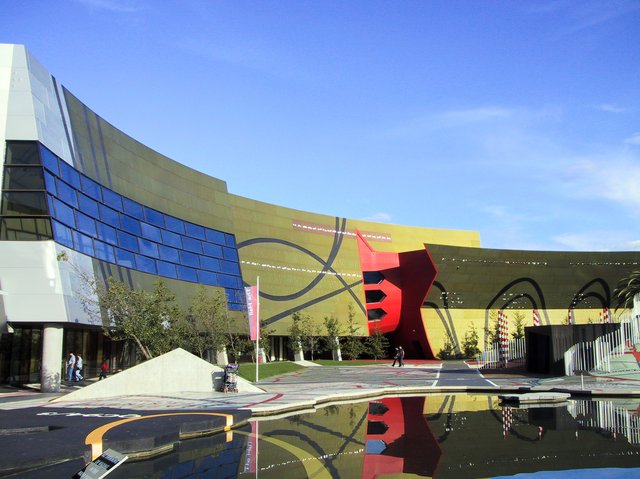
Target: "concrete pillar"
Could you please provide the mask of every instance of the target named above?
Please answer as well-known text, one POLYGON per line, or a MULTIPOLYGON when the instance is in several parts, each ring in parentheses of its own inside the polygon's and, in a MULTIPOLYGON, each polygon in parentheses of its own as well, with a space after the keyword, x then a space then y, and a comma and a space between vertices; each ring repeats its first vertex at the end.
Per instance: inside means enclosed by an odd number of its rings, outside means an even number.
POLYGON ((295 351, 294 352, 294 361, 304 361, 304 353, 302 349, 302 344, 298 343, 294 346, 297 346, 295 351))
POLYGON ((342 361, 340 344, 338 338, 335 338, 335 346, 333 350, 332 351, 332 356, 333 360, 342 361))
POLYGON ((216 351, 216 364, 223 367, 227 365, 228 363, 228 356, 227 352, 226 347, 224 347, 216 351))
POLYGON ((43 327, 42 348, 41 373, 41 392, 59 392, 61 383, 61 374, 63 374, 61 367, 64 356, 63 351, 63 337, 64 329, 61 324, 47 323, 43 327))

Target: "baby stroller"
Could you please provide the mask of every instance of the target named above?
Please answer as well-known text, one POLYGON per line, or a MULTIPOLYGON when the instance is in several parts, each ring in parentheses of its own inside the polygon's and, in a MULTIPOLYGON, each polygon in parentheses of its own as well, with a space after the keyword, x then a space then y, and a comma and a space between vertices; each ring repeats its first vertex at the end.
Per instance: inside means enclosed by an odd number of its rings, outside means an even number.
POLYGON ((238 392, 237 383, 238 364, 229 364, 225 367, 224 374, 224 392, 238 392))

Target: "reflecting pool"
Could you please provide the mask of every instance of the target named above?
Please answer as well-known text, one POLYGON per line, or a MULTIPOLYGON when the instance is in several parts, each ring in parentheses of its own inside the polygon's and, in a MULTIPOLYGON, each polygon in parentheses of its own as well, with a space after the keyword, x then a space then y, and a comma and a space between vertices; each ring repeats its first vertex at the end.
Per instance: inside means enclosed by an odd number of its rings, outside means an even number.
POLYGON ((459 394, 410 397, 391 397, 364 402, 328 406, 314 411, 277 418, 262 418, 227 433, 182 442, 177 450, 152 460, 125 463, 111 475, 115 478, 192 478, 199 477, 234 478, 363 478, 492 478, 519 475, 517 479, 604 478, 640 478, 640 404, 638 400, 573 400, 554 407, 503 407, 496 396, 459 394))

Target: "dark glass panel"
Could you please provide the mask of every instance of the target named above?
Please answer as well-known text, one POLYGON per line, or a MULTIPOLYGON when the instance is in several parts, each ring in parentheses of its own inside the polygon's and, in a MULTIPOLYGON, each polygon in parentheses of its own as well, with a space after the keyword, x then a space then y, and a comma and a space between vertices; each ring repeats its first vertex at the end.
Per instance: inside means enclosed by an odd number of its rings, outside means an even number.
POLYGON ((81 189, 80 174, 69 164, 64 161, 59 161, 60 173, 60 177, 69 184, 78 190, 81 189))
POLYGON ((236 250, 232 248, 227 247, 223 247, 223 255, 224 259, 231 261, 238 262, 238 255, 236 250))
POLYGON ((177 272, 175 264, 169 263, 162 261, 157 261, 158 274, 167 277, 173 278, 177 278, 177 272))
POLYGON ((40 145, 40 149, 41 161, 43 166, 54 174, 54 175, 59 176, 58 158, 50 151, 46 148, 40 145))
POLYGON ((52 221, 54 236, 54 240, 58 243, 73 249, 73 241, 72 230, 66 226, 54 220, 52 221))
POLYGON ((9 165, 30 164, 40 164, 40 160, 38 150, 38 144, 35 142, 26 142, 8 141, 6 151, 5 164, 9 165))
POLYGON ((218 274, 217 276, 219 285, 228 288, 238 288, 238 284, 237 279, 236 277, 224 274, 218 274))
POLYGON ((240 274, 239 269, 239 267, 237 263, 235 263, 223 260, 220 260, 220 271, 224 272, 225 273, 234 275, 238 275, 240 274))
POLYGON ((72 232, 74 243, 74 249, 82 253, 94 257, 93 239, 77 231, 72 232))
POLYGON ((124 267, 135 269, 136 267, 135 258, 133 253, 129 252, 116 247, 115 249, 116 259, 117 264, 124 267))
POLYGON ((376 303, 380 302, 386 298, 386 294, 383 291, 379 290, 367 290, 369 291, 365 291, 366 303, 376 303))
POLYGON ((242 311, 246 309, 245 305, 244 304, 234 303, 229 303, 228 305, 228 309, 234 311, 242 311))
POLYGON ((135 255, 136 259, 137 266, 137 270, 153 274, 157 274, 156 264, 154 260, 145 256, 139 255, 135 255))
POLYGON ((95 237, 97 236, 96 229, 95 221, 91 218, 84 214, 76 211, 76 219, 77 229, 82 232, 90 236, 95 237))
POLYGON ((373 309, 367 310, 367 316, 368 320, 377 320, 382 318, 386 316, 387 315, 386 311, 380 308, 377 308, 373 309))
POLYGON ((165 215, 166 228, 172 231, 180 234, 184 234, 185 232, 184 222, 181 220, 171 216, 165 215))
POLYGON ((142 234, 141 224, 138 220, 123 214, 120 214, 120 221, 122 229, 131 234, 138 236, 142 234))
POLYGON ((105 224, 100 222, 96 222, 97 236, 102 241, 115 245, 117 245, 117 238, 116 229, 113 228, 105 224))
POLYGON ((159 245, 159 255, 161 259, 165 261, 169 261, 175 263, 179 263, 180 261, 179 254, 179 250, 163 245, 159 245))
POLYGON ((52 239, 51 224, 49 218, 5 218, 0 221, 0 240, 19 241, 29 241, 48 240, 52 239))
POLYGON ((194 223, 185 222, 186 234, 193 237, 201 239, 205 237, 205 229, 201 226, 193 224, 194 223))
POLYGON ((78 207, 80 211, 93 218, 99 218, 99 209, 98 204, 96 201, 81 193, 77 193, 78 203, 78 207))
POLYGON ((219 262, 217 259, 208 257, 206 256, 200 256, 200 267, 203 269, 211 271, 219 271, 220 267, 219 262))
POLYGON ((45 192, 5 192, 2 196, 2 215, 9 216, 23 216, 48 215, 48 204, 45 192))
POLYGON ((82 176, 81 180, 82 186, 82 190, 84 193, 100 202, 102 202, 101 188, 99 184, 85 176, 82 176))
POLYGON ((164 220, 164 215, 156 210, 146 207, 144 207, 145 217, 148 222, 159 227, 163 228, 165 227, 164 220))
POLYGON ((181 236, 175 233, 166 230, 162 230, 162 242, 167 245, 176 247, 182 250, 182 243, 181 236))
POLYGON ((125 213, 138 219, 144 220, 144 214, 142 205, 134 201, 124 197, 123 196, 122 200, 125 213))
POLYGON ((4 170, 3 187, 6 190, 45 190, 43 174, 43 169, 39 166, 6 166, 4 170))
POLYGON ((122 231, 117 231, 118 243, 121 248, 122 248, 137 252, 138 252, 138 245, 137 238, 129 234, 122 231))
POLYGON ((99 207, 100 219, 104 222, 108 224, 117 228, 121 227, 120 226, 119 219, 119 214, 114 210, 100 203, 99 207))
POLYGON ((233 247, 235 248, 235 236, 227 233, 225 233, 225 242, 226 246, 233 247))
POLYGON ((75 221, 74 210, 70 207, 59 200, 54 198, 53 203, 55 208, 55 212, 54 217, 63 223, 75 229, 76 225, 75 221))
POLYGON ((118 211, 123 211, 122 199, 121 195, 112 191, 107 188, 103 187, 102 190, 103 202, 118 211))
POLYGON ((364 273, 363 271, 364 284, 378 284, 382 282, 385 278, 383 274, 381 272, 377 271, 365 271, 364 273))
POLYGON ((144 255, 150 256, 155 258, 159 258, 158 247, 156 243, 146 240, 142 238, 137 238, 139 252, 144 255))
POLYGON ((206 229, 205 234, 207 241, 218 244, 219 245, 224 245, 225 243, 225 238, 224 233, 214 230, 210 229, 206 229))
POLYGON ((104 261, 112 263, 116 263, 114 250, 113 246, 107 244, 100 241, 95 240, 94 243, 95 253, 95 257, 104 261))
POLYGON ((187 238, 186 236, 182 238, 183 246, 184 249, 195 253, 201 254, 203 250, 202 249, 202 242, 196 239, 188 237, 187 238))
POLYGON ((177 267, 178 279, 184 280, 186 281, 197 282, 197 273, 195 269, 184 266, 178 265, 177 267))
POLYGON ((162 237, 160 229, 154 226, 147 223, 141 223, 141 235, 146 238, 160 243, 162 242, 162 237))
POLYGON ((56 181, 57 193, 57 197, 61 200, 75 208, 78 206, 76 193, 75 189, 66 183, 58 179, 56 181))
POLYGON ((198 270, 197 275, 198 273, 198 281, 201 283, 213 286, 218 286, 217 277, 215 273, 201 270, 198 270))
POLYGON ((201 265, 199 263, 199 259, 198 255, 184 251, 180 251, 180 255, 181 263, 185 265, 197 268, 201 265))
POLYGON ((216 258, 223 258, 222 248, 221 246, 210 243, 203 243, 203 249, 205 254, 216 258))

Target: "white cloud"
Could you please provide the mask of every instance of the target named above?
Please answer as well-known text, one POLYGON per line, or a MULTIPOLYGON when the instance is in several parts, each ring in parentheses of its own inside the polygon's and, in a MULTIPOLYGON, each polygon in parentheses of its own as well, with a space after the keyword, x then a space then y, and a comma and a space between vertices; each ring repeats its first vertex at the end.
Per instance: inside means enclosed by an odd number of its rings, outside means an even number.
POLYGON ((624 113, 630 110, 627 109, 613 104, 601 104, 599 105, 595 105, 594 108, 598 110, 610 113, 624 113))
POLYGON ((134 5, 133 1, 127 0, 77 0, 75 1, 87 7, 96 9, 105 10, 116 13, 132 13, 138 11, 139 7, 134 5))
POLYGON ((637 132, 633 134, 628 138, 625 141, 626 144, 636 145, 640 145, 640 132, 637 132))
POLYGON ((392 223, 392 217, 390 214, 383 212, 378 212, 364 218, 359 219, 362 221, 365 221, 383 223, 392 223))
POLYGON ((627 240, 629 233, 622 231, 604 229, 606 230, 602 230, 574 233, 567 233, 554 236, 552 239, 565 250, 574 251, 640 251, 640 240, 627 240))

